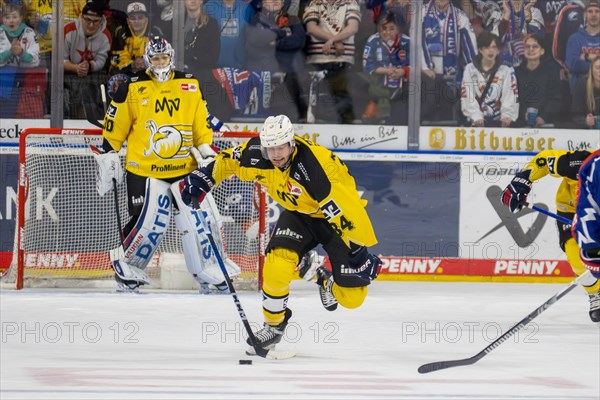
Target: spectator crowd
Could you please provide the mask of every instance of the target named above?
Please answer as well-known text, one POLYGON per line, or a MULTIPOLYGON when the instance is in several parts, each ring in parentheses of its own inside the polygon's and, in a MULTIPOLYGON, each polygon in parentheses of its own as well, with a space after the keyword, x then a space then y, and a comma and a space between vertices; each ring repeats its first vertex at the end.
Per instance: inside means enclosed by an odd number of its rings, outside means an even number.
MULTIPOLYGON (((421 124, 443 125, 600 129, 600 0, 140 0, 64 0, 59 4, 63 8, 64 46, 64 118, 81 119, 102 114, 101 84, 110 98, 123 79, 145 70, 143 52, 149 37, 162 36, 171 42, 175 32, 183 42, 183 64, 176 67, 194 75, 201 84, 211 112, 222 120, 259 118, 285 112, 294 122, 353 123, 407 125, 410 94, 420 91, 421 124), (422 28, 421 46, 415 55, 410 52, 411 26, 418 22, 422 28), (182 1, 185 12, 183 20, 174 18, 174 1, 182 1), (419 57, 421 69, 417 75, 410 68, 411 57, 419 57), (174 19, 182 22, 181 26, 174 26, 174 19)), ((52 35, 57 31, 52 16, 52 0, 0 0, 0 118, 40 118, 50 113, 49 91, 52 86, 52 35)))

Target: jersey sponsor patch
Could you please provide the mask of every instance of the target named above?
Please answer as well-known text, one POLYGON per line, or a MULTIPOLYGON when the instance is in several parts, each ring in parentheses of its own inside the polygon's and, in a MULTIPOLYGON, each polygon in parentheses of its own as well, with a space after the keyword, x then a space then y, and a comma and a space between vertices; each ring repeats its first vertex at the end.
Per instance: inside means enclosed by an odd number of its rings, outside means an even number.
POLYGON ((184 91, 196 92, 198 90, 198 86, 196 84, 192 83, 182 83, 180 86, 181 90, 184 91))
POLYGON ((341 208, 337 205, 333 199, 328 201, 321 206, 321 209, 324 215, 326 220, 330 220, 341 214, 342 212, 341 208))
POLYGON ((291 238, 295 240, 300 241, 303 239, 303 235, 300 234, 294 231, 289 228, 283 229, 278 227, 274 234, 276 236, 285 236, 291 238))
POLYGON ((287 188, 289 192, 293 195, 298 196, 302 195, 302 188, 292 185, 291 182, 287 182, 287 188))
POLYGON ((107 111, 107 116, 111 118, 115 118, 117 113, 117 107, 113 104, 111 103, 108 108, 107 111))

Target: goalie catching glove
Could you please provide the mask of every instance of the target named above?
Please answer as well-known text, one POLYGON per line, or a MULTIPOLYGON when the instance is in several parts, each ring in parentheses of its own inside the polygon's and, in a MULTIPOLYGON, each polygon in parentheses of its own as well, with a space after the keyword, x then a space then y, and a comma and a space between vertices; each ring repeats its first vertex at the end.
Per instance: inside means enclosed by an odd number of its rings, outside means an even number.
POLYGON ((348 260, 349 268, 342 267, 342 273, 355 275, 365 282, 365 285, 370 284, 372 280, 376 279, 381 270, 382 262, 378 257, 369 253, 366 247, 363 246, 350 253, 349 262, 348 260))
POLYGON ((94 157, 97 163, 97 174, 96 187, 100 196, 103 196, 107 193, 113 190, 113 180, 116 180, 117 184, 122 184, 124 175, 119 156, 117 152, 113 150, 107 152, 103 152, 95 146, 90 146, 90 149, 94 152, 94 157))
POLYGON ((523 171, 516 174, 516 175, 511 182, 502 193, 501 200, 504 205, 509 208, 512 213, 517 213, 526 205, 528 193, 531 191, 532 183, 529 179, 530 171, 523 171))
POLYGON ((198 204, 202 203, 206 194, 210 192, 215 185, 215 181, 211 175, 211 167, 209 166, 194 170, 185 178, 180 183, 180 191, 183 202, 188 206, 197 206, 193 203, 193 199, 197 199, 198 204))

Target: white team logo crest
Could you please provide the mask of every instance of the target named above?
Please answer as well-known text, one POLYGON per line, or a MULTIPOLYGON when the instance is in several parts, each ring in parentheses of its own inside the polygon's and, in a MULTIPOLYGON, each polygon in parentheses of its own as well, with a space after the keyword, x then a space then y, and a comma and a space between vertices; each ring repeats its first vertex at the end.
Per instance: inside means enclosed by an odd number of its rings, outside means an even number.
POLYGON ((148 120, 146 127, 150 131, 148 147, 144 151, 144 155, 147 156, 153 153, 163 159, 168 159, 185 158, 189 156, 190 147, 193 142, 191 129, 191 125, 164 125, 159 128, 153 120, 148 120))

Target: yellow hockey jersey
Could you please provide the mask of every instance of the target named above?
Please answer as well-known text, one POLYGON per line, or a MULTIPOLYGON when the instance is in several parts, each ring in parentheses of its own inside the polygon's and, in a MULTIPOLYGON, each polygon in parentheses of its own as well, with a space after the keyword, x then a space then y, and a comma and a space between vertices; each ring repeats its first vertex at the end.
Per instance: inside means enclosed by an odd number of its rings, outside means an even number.
POLYGON ((127 147, 125 169, 137 175, 162 179, 186 175, 198 167, 196 161, 190 152, 191 147, 205 143, 212 144, 212 131, 209 125, 207 107, 198 82, 192 75, 176 71, 169 80, 161 83, 151 77, 145 72, 140 73, 121 85, 110 104, 104 119, 103 136, 115 150, 119 151, 123 144, 127 139, 127 147))
POLYGON ((546 150, 537 154, 525 167, 522 171, 529 171, 529 180, 534 182, 548 175, 562 179, 556 194, 556 205, 558 211, 570 213, 574 213, 577 199, 578 173, 583 162, 591 153, 587 151, 546 150))
POLYGON ((285 209, 309 215, 314 218, 325 218, 350 248, 350 242, 363 246, 376 245, 377 241, 372 225, 365 208, 367 202, 359 197, 354 179, 350 174, 345 164, 331 151, 306 139, 295 137, 296 143, 290 166, 283 171, 261 156, 260 138, 254 138, 233 148, 220 152, 212 165, 212 175, 217 184, 234 174, 243 181, 257 181, 265 187, 269 195, 285 209))

